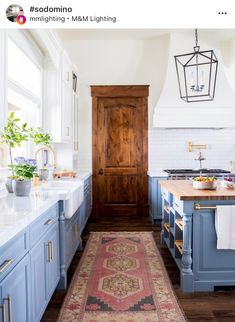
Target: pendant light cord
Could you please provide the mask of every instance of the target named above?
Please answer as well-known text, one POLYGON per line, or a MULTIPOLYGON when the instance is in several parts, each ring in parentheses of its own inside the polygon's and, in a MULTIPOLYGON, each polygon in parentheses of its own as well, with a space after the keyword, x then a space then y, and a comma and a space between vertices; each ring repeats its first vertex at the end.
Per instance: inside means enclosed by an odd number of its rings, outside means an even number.
POLYGON ((196 28, 195 30, 195 38, 196 48, 198 45, 198 32, 196 28))

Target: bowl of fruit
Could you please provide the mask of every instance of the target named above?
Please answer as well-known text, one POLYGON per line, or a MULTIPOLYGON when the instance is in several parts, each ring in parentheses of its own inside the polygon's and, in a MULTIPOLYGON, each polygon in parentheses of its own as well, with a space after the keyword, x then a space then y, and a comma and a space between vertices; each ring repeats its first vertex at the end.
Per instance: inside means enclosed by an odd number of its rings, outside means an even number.
POLYGON ((201 176, 193 178, 193 187, 194 189, 205 190, 215 190, 217 187, 217 178, 213 177, 206 177, 201 176))

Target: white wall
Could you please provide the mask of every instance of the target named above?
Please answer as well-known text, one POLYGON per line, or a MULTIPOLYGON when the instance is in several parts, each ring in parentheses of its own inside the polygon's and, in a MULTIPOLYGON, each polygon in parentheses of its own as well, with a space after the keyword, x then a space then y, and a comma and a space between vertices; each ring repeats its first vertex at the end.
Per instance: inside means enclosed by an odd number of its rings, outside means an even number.
MULTIPOLYGON (((203 152, 207 160, 203 163, 203 167, 220 168, 228 169, 230 160, 235 160, 235 134, 233 130, 185 130, 181 129, 175 130, 154 130, 152 126, 153 114, 154 108, 160 96, 165 78, 169 52, 169 36, 165 35, 160 37, 156 40, 76 40, 63 41, 70 57, 77 67, 79 72, 79 133, 80 141, 79 143, 78 170, 91 170, 91 130, 92 122, 91 118, 92 114, 91 106, 90 85, 146 84, 150 84, 149 109, 149 169, 190 167, 196 168, 200 165, 194 159, 198 152, 191 153, 187 152, 187 142, 192 141, 196 144, 208 144, 209 148, 203 152)), ((235 46, 230 43, 222 46, 222 54, 224 59, 233 52, 235 46)), ((235 59, 230 57, 229 66, 235 65, 235 59)))
POLYGON ((157 40, 77 40, 64 41, 64 44, 68 52, 71 59, 77 67, 79 72, 79 135, 80 139, 79 144, 79 153, 78 162, 80 170, 91 169, 92 112, 91 107, 90 85, 150 84, 149 109, 149 126, 152 127, 153 113, 154 107, 160 95, 164 79, 168 57, 169 35, 159 37, 157 40))

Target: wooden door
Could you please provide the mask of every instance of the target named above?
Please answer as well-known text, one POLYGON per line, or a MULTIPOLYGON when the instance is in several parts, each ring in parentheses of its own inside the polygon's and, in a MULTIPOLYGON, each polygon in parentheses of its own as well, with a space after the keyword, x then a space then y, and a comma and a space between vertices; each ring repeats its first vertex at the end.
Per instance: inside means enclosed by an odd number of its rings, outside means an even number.
POLYGON ((96 216, 113 215, 146 215, 148 211, 147 202, 147 166, 148 162, 147 149, 147 126, 148 122, 147 110, 148 85, 142 86, 92 86, 91 90, 93 101, 93 189, 93 212, 96 216))

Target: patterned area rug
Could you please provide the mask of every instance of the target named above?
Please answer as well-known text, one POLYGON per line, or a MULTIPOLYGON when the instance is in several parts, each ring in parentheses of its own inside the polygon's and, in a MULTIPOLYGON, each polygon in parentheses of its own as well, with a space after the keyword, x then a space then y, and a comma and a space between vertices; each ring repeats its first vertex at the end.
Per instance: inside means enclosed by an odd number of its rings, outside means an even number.
POLYGON ((67 294, 57 322, 150 322, 177 322, 186 321, 182 312, 178 304, 172 288, 162 260, 153 238, 152 233, 148 232, 106 232, 98 233, 91 234, 82 258, 75 273, 67 294))

